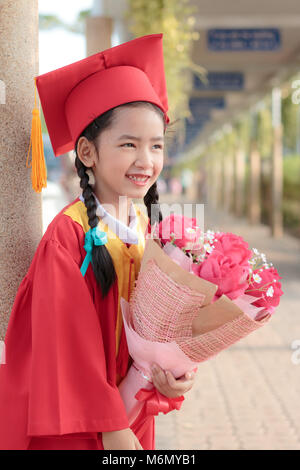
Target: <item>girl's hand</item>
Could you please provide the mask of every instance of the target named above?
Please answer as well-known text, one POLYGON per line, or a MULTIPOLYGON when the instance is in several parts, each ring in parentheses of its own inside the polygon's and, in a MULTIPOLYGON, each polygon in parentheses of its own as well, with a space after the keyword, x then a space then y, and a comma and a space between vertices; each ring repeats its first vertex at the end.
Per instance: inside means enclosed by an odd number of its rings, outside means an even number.
POLYGON ((152 380, 154 385, 160 393, 170 398, 175 398, 183 395, 191 389, 194 383, 195 374, 194 371, 187 372, 186 374, 178 379, 175 379, 172 373, 168 371, 164 372, 157 364, 152 365, 152 380), (153 369, 153 365, 155 368, 155 370, 153 369))
POLYGON ((122 430, 109 432, 102 432, 102 441, 104 450, 143 450, 142 446, 136 436, 130 428, 127 428, 122 430))

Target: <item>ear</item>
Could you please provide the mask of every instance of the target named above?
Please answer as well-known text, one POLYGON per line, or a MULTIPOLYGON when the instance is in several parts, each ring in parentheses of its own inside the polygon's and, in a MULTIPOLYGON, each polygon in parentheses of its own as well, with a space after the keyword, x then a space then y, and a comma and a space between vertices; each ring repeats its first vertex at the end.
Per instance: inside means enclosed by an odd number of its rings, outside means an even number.
POLYGON ((78 157, 86 167, 90 168, 95 167, 95 163, 97 159, 97 155, 95 145, 85 137, 83 136, 78 140, 77 149, 77 153, 78 157))

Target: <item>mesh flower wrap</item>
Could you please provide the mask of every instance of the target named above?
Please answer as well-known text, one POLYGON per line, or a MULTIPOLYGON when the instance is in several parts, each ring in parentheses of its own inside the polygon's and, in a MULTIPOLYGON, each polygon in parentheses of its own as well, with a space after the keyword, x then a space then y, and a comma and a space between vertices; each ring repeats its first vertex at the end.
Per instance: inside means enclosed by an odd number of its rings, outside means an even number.
POLYGON ((254 320, 241 310, 239 316, 208 332, 193 337, 192 323, 195 318, 201 314, 201 308, 205 296, 193 290, 186 286, 180 285, 158 267, 154 259, 149 259, 145 270, 140 271, 135 288, 132 292, 130 299, 130 319, 136 333, 148 341, 167 342, 175 341, 183 352, 193 361, 202 362, 212 357, 260 327, 271 317, 267 316, 259 322, 254 320))

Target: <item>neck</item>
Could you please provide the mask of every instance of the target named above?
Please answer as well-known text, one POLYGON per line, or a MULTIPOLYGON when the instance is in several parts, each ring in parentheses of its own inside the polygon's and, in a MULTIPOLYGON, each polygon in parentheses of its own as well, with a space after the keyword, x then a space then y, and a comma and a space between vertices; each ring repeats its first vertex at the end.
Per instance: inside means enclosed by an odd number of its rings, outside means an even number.
POLYGON ((95 189, 92 190, 101 204, 108 213, 123 223, 128 226, 129 224, 129 214, 130 208, 132 201, 132 199, 125 196, 121 196, 119 195, 114 198, 109 196, 105 198, 105 195, 100 193, 95 189))

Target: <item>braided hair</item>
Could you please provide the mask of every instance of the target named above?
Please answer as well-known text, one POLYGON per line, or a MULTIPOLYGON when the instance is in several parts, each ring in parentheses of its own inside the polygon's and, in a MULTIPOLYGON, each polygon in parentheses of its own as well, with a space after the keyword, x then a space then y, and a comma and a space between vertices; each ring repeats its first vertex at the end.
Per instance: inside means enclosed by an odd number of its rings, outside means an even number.
MULTIPOLYGON (((77 147, 78 141, 82 136, 86 137, 89 141, 94 141, 100 134, 103 130, 109 128, 112 124, 114 117, 114 109, 124 106, 139 106, 141 105, 150 107, 160 114, 164 122, 164 130, 166 130, 166 124, 164 119, 164 115, 161 109, 152 103, 139 101, 124 104, 111 109, 97 117, 92 123, 88 125, 77 139, 75 147, 75 165, 80 181, 80 186, 83 190, 82 195, 84 199, 84 203, 87 209, 88 221, 90 228, 96 227, 99 222, 99 218, 96 214, 97 204, 93 192, 93 188, 89 182, 89 174, 86 172, 90 169, 85 166, 78 156, 77 151, 77 147)), ((111 256, 105 245, 97 246, 93 244, 92 253, 92 258, 91 262, 96 280, 101 289, 103 298, 108 294, 110 288, 116 279, 116 274, 111 256)), ((157 189, 157 182, 154 182, 144 197, 144 202, 146 206, 151 225, 162 220, 162 214, 159 205, 159 195, 157 189), (155 210, 150 211, 152 206, 155 210)))

